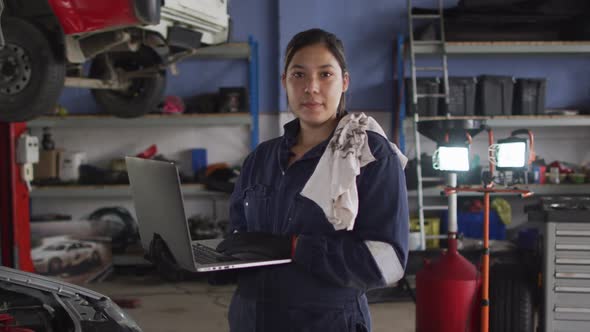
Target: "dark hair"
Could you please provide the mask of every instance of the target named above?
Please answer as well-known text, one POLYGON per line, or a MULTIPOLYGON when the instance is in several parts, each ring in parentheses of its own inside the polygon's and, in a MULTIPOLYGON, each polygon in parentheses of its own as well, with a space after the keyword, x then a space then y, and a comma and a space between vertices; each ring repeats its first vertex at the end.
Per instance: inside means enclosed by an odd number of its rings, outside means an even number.
MULTIPOLYGON (((284 73, 286 73, 289 65, 294 55, 301 49, 308 46, 319 44, 323 44, 332 54, 338 62, 341 68, 343 75, 348 72, 345 56, 344 47, 342 41, 336 37, 336 35, 318 28, 316 28, 303 31, 298 33, 292 38, 287 46, 284 67, 284 73)), ((345 95, 343 92, 337 110, 337 115, 341 116, 344 112, 346 105, 345 95)))

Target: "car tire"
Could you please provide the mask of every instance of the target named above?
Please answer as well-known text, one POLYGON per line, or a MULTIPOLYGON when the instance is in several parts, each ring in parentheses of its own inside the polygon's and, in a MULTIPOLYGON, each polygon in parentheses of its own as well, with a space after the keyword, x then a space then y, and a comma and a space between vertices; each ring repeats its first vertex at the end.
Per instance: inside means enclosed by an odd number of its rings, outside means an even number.
MULTIPOLYGON (((103 111, 112 115, 123 118, 129 118, 138 117, 152 111, 156 110, 163 97, 166 86, 166 71, 159 71, 158 73, 148 77, 142 77, 131 79, 131 85, 127 90, 123 91, 103 89, 92 89, 93 96, 103 111)), ((90 77, 95 78, 108 78, 107 56, 111 59, 115 70, 131 71, 154 66, 161 63, 161 58, 157 53, 148 47, 143 46, 136 52, 113 52, 106 54, 102 54, 93 59, 90 70, 90 77)))
POLYGON ((101 258, 100 254, 96 251, 94 251, 91 256, 91 260, 92 264, 97 265, 101 265, 101 258))
POLYGON ((103 207, 91 213, 88 219, 95 222, 96 225, 104 225, 99 227, 107 227, 111 241, 111 250, 115 253, 121 253, 125 251, 129 243, 135 243, 139 237, 136 223, 128 210, 122 207, 103 207))
POLYGON ((511 263, 507 264, 493 264, 490 270, 490 332, 534 332, 534 305, 533 286, 527 281, 526 272, 520 264, 511 263))
POLYGON ((0 52, 0 121, 7 122, 20 122, 30 120, 37 116, 50 111, 54 108, 63 89, 65 77, 65 63, 63 55, 59 56, 54 52, 46 35, 34 25, 22 19, 14 17, 3 17, 1 22, 6 44, 0 52))
POLYGON ((63 264, 60 258, 53 258, 48 262, 48 266, 47 270, 49 275, 56 275, 62 272, 63 268, 63 264))

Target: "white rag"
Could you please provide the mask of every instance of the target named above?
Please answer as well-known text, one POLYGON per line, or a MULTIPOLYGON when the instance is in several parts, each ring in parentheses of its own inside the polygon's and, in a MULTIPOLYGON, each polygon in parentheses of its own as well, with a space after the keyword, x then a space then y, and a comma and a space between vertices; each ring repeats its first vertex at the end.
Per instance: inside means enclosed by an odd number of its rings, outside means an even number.
MULTIPOLYGON (((370 130, 379 134, 387 139, 383 130, 376 120, 362 113, 357 114, 349 114, 342 118, 337 127, 334 134, 320 160, 314 172, 302 190, 301 195, 311 199, 322 208, 328 220, 336 230, 346 229, 353 230, 355 220, 358 213, 358 193, 356 183, 356 178, 360 173, 362 167, 376 160, 371 152, 368 142, 366 130, 370 130)), ((390 142, 391 147, 400 159, 402 167, 405 168, 408 159, 402 153, 395 144, 390 142)))

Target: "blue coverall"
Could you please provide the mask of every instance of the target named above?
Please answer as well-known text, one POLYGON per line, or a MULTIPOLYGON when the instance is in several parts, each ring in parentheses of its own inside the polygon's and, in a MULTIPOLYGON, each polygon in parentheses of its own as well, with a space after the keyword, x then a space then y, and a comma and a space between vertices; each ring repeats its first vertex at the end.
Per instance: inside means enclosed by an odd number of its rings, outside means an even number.
POLYGON ((297 234, 298 239, 293 263, 274 266, 239 270, 238 285, 229 309, 229 324, 232 332, 255 332, 316 331, 320 332, 371 331, 371 321, 365 292, 369 289, 386 286, 397 281, 406 264, 409 216, 405 178, 400 160, 384 137, 376 133, 367 131, 369 147, 376 160, 363 167, 356 180, 359 200, 359 210, 353 231, 336 231, 317 204, 300 193, 313 172, 327 146, 329 138, 309 151, 301 158, 288 167, 288 161, 300 127, 297 118, 284 126, 285 132, 283 136, 260 144, 246 159, 230 201, 230 214, 231 226, 234 231, 269 232, 276 234, 297 234))

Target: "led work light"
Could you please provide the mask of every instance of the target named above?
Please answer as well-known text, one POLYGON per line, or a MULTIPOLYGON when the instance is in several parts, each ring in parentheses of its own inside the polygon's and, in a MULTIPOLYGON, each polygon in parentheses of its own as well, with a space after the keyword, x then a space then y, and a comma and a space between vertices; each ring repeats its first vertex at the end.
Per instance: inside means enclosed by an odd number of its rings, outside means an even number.
POLYGON ((489 158, 492 163, 495 164, 498 170, 522 170, 528 168, 529 163, 534 160, 534 154, 532 146, 532 134, 527 130, 519 130, 512 133, 511 137, 498 140, 498 143, 490 145, 489 150, 489 158), (529 139, 518 137, 516 135, 525 133, 529 134, 529 139))
POLYGON ((469 171, 470 167, 469 164, 469 147, 465 145, 440 145, 433 154, 433 168, 440 171, 461 172, 469 171))

